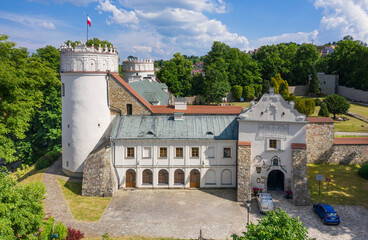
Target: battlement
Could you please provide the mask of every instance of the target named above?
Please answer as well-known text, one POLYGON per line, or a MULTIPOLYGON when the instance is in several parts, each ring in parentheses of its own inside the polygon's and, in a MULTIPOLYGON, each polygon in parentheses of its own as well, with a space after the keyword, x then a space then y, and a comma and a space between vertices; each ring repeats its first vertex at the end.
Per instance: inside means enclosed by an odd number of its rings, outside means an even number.
POLYGON ((88 46, 83 43, 79 43, 72 47, 71 44, 67 45, 65 44, 60 47, 60 73, 73 72, 104 72, 109 71, 114 72, 118 72, 118 65, 119 67, 118 58, 118 53, 116 47, 110 46, 101 47, 101 43, 97 48, 92 43, 92 46, 88 46))
POLYGON ((125 59, 124 58, 123 63, 153 63, 153 60, 151 59, 145 59, 131 58, 127 58, 129 59, 125 59))

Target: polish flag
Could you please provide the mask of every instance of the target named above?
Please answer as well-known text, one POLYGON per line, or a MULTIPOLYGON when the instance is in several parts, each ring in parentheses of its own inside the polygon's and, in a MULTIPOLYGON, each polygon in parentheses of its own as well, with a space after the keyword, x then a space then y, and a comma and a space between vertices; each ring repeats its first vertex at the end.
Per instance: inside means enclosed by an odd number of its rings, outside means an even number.
POLYGON ((90 18, 89 17, 88 15, 87 17, 87 23, 91 28, 91 22, 92 22, 90 18))

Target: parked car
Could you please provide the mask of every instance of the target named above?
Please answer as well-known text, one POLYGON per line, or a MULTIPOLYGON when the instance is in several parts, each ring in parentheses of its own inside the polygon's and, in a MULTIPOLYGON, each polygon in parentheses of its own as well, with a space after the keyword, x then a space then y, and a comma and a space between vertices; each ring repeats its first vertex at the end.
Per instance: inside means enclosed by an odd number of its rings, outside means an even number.
POLYGON ((270 211, 275 210, 274 202, 273 202, 271 194, 267 193, 258 193, 256 199, 257 197, 257 202, 261 213, 264 213, 270 211))
POLYGON ((313 210, 314 208, 315 213, 317 213, 321 219, 321 221, 325 224, 340 224, 340 218, 336 212, 333 208, 333 207, 327 204, 319 203, 313 205, 313 210))

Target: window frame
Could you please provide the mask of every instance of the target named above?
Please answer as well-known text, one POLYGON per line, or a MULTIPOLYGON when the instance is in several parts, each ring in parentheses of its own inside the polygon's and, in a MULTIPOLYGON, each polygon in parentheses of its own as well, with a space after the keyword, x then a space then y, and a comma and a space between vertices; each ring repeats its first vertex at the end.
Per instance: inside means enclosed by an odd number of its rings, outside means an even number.
POLYGON ((158 174, 158 184, 163 185, 168 185, 169 183, 169 172, 165 169, 161 169, 158 174))
POLYGON ((168 147, 159 147, 159 158, 162 158, 163 159, 168 157, 168 147), (165 151, 165 156, 163 156, 161 150, 162 150, 165 149, 166 153, 165 151))
POLYGON ((153 185, 153 171, 150 169, 144 169, 142 173, 142 184, 145 185, 153 185), (148 175, 144 173, 147 172, 150 171, 150 174, 148 175), (147 182, 144 181, 147 180, 147 182), (146 171, 147 170, 149 171, 146 171))
POLYGON ((232 156, 231 151, 232 151, 231 147, 224 147, 223 150, 223 158, 231 158, 231 154, 232 156), (229 149, 230 153, 229 151, 229 156, 225 156, 225 149, 229 149))
POLYGON ((134 159, 135 157, 135 147, 126 147, 126 158, 130 159, 134 159), (129 149, 132 149, 133 151, 133 156, 129 156, 129 149))
POLYGON ((183 158, 184 156, 184 147, 175 147, 175 158, 183 158), (178 149, 181 149, 181 156, 178 156, 177 152, 178 154, 178 149))
POLYGON ((268 138, 266 144, 267 144, 266 146, 266 150, 269 151, 283 151, 284 149, 284 144, 283 139, 272 138, 268 138), (274 149, 273 146, 272 142, 275 141, 276 145, 276 146, 274 149))
POLYGON ((200 148, 198 147, 191 147, 191 158, 199 158, 200 154, 200 148), (196 149, 197 149, 197 153, 195 154, 198 156, 193 156, 196 155, 192 153, 194 153, 193 150, 196 149))
POLYGON ((185 172, 181 169, 176 169, 174 172, 174 185, 184 185, 185 183, 185 172), (181 179, 183 181, 180 181, 181 179), (176 172, 178 171, 179 173, 176 172), (179 181, 177 181, 178 179, 179 181))

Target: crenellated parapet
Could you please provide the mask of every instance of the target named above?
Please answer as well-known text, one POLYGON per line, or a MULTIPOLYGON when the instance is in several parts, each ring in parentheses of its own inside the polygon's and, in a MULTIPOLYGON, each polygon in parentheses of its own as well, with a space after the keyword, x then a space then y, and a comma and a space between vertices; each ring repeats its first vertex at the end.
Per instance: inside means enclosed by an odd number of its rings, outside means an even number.
POLYGON ((92 46, 88 46, 83 43, 79 43, 72 47, 71 44, 67 45, 65 44, 60 47, 60 73, 73 72, 104 72, 109 71, 114 72, 118 72, 118 53, 116 47, 104 45, 106 46, 102 47, 100 43, 98 47, 95 47, 92 43, 92 46))
POLYGON ((133 57, 123 60, 122 69, 123 79, 128 82, 132 82, 141 81, 145 79, 151 81, 157 81, 155 80, 154 69, 154 61, 151 59, 139 59, 135 57, 133 57))

